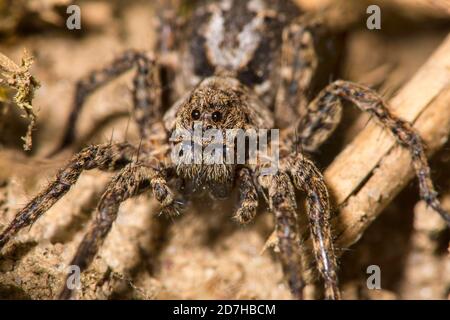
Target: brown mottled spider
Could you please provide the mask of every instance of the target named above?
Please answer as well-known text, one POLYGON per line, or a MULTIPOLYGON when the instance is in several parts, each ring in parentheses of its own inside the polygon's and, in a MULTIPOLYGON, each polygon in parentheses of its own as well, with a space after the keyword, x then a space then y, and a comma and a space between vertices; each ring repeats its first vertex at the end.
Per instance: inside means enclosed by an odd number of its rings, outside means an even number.
MULTIPOLYGON (((326 299, 336 299, 340 297, 336 272, 337 266, 330 223, 329 195, 322 174, 306 154, 316 150, 333 132, 341 119, 342 101, 348 101, 369 114, 393 134, 399 143, 410 151, 420 185, 421 197, 450 224, 450 216, 441 207, 432 183, 421 139, 408 124, 392 115, 381 98, 369 88, 341 80, 329 84, 312 100, 311 94, 318 85, 320 61, 329 66, 337 59, 335 43, 319 18, 302 15, 296 6, 286 0, 222 0, 196 7, 191 16, 184 21, 162 25, 160 51, 154 55, 131 51, 124 54, 107 67, 93 72, 78 83, 72 112, 62 147, 73 142, 76 121, 85 99, 95 90, 131 68, 136 67, 133 92, 134 114, 142 139, 139 160, 135 156, 138 149, 128 143, 104 144, 87 147, 73 157, 48 186, 22 209, 0 235, 0 249, 21 229, 31 225, 70 189, 84 170, 98 169, 118 171, 105 190, 98 205, 96 216, 79 247, 70 265, 78 265, 82 271, 90 265, 117 216, 119 206, 125 200, 150 190, 167 214, 175 214, 181 204, 175 199, 182 194, 186 196, 206 190, 212 198, 224 198, 236 187, 239 191, 239 206, 234 216, 239 223, 247 223, 255 217, 260 195, 264 195, 274 216, 279 255, 285 276, 294 297, 302 299, 304 283, 302 276, 301 245, 297 217, 296 190, 304 191, 317 268, 324 280, 326 299), (192 129, 195 121, 202 121, 203 128, 232 129, 261 129, 280 128, 280 159, 277 174, 261 175, 261 166, 250 164, 213 164, 185 165, 172 162, 170 154, 178 142, 169 139, 173 131, 179 129, 192 129), (168 50, 176 54, 175 64, 164 63, 168 50), (162 90, 168 80, 172 81, 174 90, 162 90), (172 182, 181 188, 172 191, 172 182)), ((69 298, 72 292, 66 286, 59 297, 69 298)))

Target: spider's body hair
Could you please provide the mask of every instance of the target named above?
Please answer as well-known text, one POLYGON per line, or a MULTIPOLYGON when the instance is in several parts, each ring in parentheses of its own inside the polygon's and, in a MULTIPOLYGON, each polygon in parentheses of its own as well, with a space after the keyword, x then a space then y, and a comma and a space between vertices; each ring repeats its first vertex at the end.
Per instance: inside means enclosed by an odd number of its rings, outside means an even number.
POLYGON ((181 39, 175 46, 179 59, 183 63, 179 73, 175 78, 177 95, 180 96, 196 87, 201 80, 220 74, 233 75, 235 79, 252 91, 266 107, 273 112, 272 118, 279 128, 289 125, 297 115, 292 109, 305 109, 309 100, 329 82, 328 75, 337 72, 342 40, 339 35, 315 26, 322 23, 322 17, 305 18, 299 7, 289 0, 221 0, 211 1, 207 0, 205 5, 197 7, 188 18, 188 22, 176 31, 174 37, 181 39))
POLYGON ((280 74, 278 69, 281 56, 282 31, 296 17, 300 15, 300 9, 290 1, 284 0, 251 0, 247 1, 235 0, 220 0, 218 1, 206 1, 207 5, 198 7, 193 13, 185 27, 179 34, 182 39, 178 48, 181 53, 181 58, 185 63, 178 80, 183 92, 188 91, 203 79, 213 76, 222 71, 232 72, 240 82, 254 91, 266 105, 273 105, 276 93, 274 85, 279 81, 280 74))
MULTIPOLYGON (((347 81, 338 81, 319 87, 320 92, 314 100, 312 94, 319 69, 319 61, 332 62, 322 56, 318 39, 325 29, 320 18, 302 15, 289 0, 220 0, 197 7, 184 30, 174 28, 174 37, 182 65, 168 66, 161 61, 165 52, 161 49, 160 56, 133 51, 123 54, 109 66, 93 72, 78 82, 72 111, 62 147, 72 143, 77 118, 86 97, 96 89, 132 67, 136 68, 133 93, 134 117, 140 132, 142 145, 136 148, 126 144, 109 144, 85 148, 72 159, 46 188, 29 202, 0 234, 0 249, 22 228, 30 225, 68 191, 83 171, 95 168, 106 169, 120 169, 107 187, 98 205, 95 218, 71 263, 80 266, 81 272, 89 266, 117 217, 119 207, 122 202, 143 192, 151 191, 162 207, 162 211, 170 215, 178 213, 179 203, 169 184, 175 181, 189 193, 208 191, 215 198, 227 197, 234 187, 239 191, 238 208, 233 216, 236 221, 247 223, 255 216, 259 201, 265 199, 274 217, 276 244, 286 281, 294 297, 302 299, 306 273, 302 269, 305 264, 300 239, 296 190, 306 194, 306 213, 309 221, 311 242, 317 269, 324 281, 324 296, 329 299, 339 299, 337 264, 330 221, 331 210, 328 191, 322 174, 303 151, 316 151, 336 128, 342 116, 343 99, 371 115, 396 138, 397 142, 409 150, 420 184, 421 197, 450 224, 450 216, 441 206, 434 188, 421 139, 409 124, 389 112, 389 108, 373 90, 347 81), (266 175, 259 165, 224 163, 212 164, 208 156, 198 163, 184 164, 174 163, 170 156, 181 144, 173 134, 180 130, 195 131, 196 122, 200 122, 202 132, 208 129, 263 129, 280 128, 279 161, 278 172, 266 175), (166 96, 163 72, 168 79, 175 79, 174 92, 166 96)), ((203 149, 209 146, 210 140, 194 140, 192 144, 199 144, 203 149)), ((221 151, 237 147, 226 138, 221 151)), ((65 286, 61 298, 70 298, 72 291, 65 286)), ((169 40, 163 38, 161 47, 168 48, 169 40)), ((326 45, 336 57, 334 46, 326 45)))
MULTIPOLYGON (((270 129, 274 127, 273 116, 268 109, 249 88, 244 85, 236 78, 224 76, 215 76, 204 79, 189 95, 184 97, 171 108, 164 117, 166 129, 171 135, 182 130, 194 132, 194 124, 198 123, 192 118, 192 113, 195 109, 200 115, 198 120, 204 133, 210 129, 220 130, 222 136, 223 148, 236 148, 234 141, 227 140, 227 130, 270 129), (215 122, 211 116, 215 111, 221 114, 221 120, 215 122)), ((184 180, 194 181, 196 190, 207 188, 212 191, 212 195, 223 198, 227 196, 235 183, 236 163, 225 163, 225 156, 222 164, 213 164, 212 154, 202 153, 202 163, 176 164, 177 175, 184 180)), ((176 141, 171 144, 171 149, 175 149, 182 142, 176 141)), ((203 151, 209 144, 199 140, 203 151)))

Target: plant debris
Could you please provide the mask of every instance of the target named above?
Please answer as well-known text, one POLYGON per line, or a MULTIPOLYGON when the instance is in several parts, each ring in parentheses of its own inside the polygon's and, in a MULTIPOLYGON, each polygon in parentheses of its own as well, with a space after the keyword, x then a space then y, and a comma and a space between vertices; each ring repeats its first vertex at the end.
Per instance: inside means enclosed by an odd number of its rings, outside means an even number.
POLYGON ((8 89, 15 91, 15 94, 11 101, 24 112, 23 116, 29 120, 28 128, 25 136, 21 137, 24 142, 23 148, 27 151, 31 149, 32 143, 32 132, 35 125, 37 117, 32 104, 33 97, 35 92, 40 85, 38 81, 30 74, 30 69, 33 62, 33 58, 25 49, 19 66, 0 52, 0 103, 8 103, 10 102, 8 89))

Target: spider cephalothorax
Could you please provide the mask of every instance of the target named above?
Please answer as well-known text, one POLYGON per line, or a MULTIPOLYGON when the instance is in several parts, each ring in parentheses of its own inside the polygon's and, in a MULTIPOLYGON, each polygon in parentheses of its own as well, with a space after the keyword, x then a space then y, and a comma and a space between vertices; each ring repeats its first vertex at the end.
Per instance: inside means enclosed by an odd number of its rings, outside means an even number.
POLYGON ((171 150, 176 150, 179 159, 175 159, 176 172, 179 177, 185 180, 195 181, 196 189, 200 190, 204 183, 215 197, 225 198, 230 191, 235 179, 236 165, 236 157, 227 160, 227 151, 233 150, 235 156, 237 152, 234 139, 229 138, 238 129, 246 130, 253 129, 269 129, 273 127, 273 121, 268 110, 249 89, 244 86, 236 78, 216 76, 205 79, 184 99, 179 102, 165 117, 166 129, 171 132, 172 142, 171 150), (216 157, 215 148, 211 152, 207 152, 212 143, 216 144, 216 148, 224 151, 220 158, 216 157), (199 147, 199 157, 197 161, 194 156, 194 148, 199 147), (182 137, 186 132, 189 137, 182 137), (182 148, 186 143, 188 148, 182 148))
MULTIPOLYGON (((30 225, 66 193, 84 170, 96 169, 118 171, 105 190, 97 208, 97 213, 71 263, 84 271, 90 264, 117 217, 119 205, 127 199, 149 190, 160 203, 164 213, 174 214, 181 204, 175 200, 178 192, 170 187, 175 180, 184 194, 207 191, 215 198, 225 198, 234 187, 239 195, 238 208, 232 217, 240 223, 247 223, 255 217, 259 201, 266 201, 274 217, 276 244, 285 276, 294 297, 302 298, 305 283, 299 230, 296 190, 306 195, 306 210, 317 269, 324 281, 326 299, 340 298, 336 271, 337 265, 330 223, 330 208, 328 191, 321 173, 304 152, 314 152, 334 131, 341 118, 342 100, 350 102, 371 116, 394 135, 398 143, 409 150, 419 181, 423 200, 450 224, 450 216, 440 205, 430 177, 430 172, 421 140, 408 123, 392 115, 383 100, 371 89, 354 83, 339 80, 325 86, 315 99, 310 99, 311 89, 317 86, 315 74, 320 70, 317 56, 325 47, 336 57, 332 41, 321 47, 319 38, 327 34, 320 18, 302 15, 289 0, 223 0, 211 2, 194 10, 192 17, 186 21, 187 28, 163 26, 167 39, 160 40, 161 50, 157 56, 131 50, 115 60, 111 66, 95 71, 78 83, 72 112, 62 147, 72 143, 77 118, 86 97, 96 89, 132 67, 136 67, 133 92, 134 116, 142 137, 142 148, 126 143, 110 143, 88 147, 76 154, 49 185, 22 209, 0 235, 0 249, 21 229, 30 225), (263 131, 269 129, 280 129, 279 142, 272 147, 279 156, 275 170, 267 172, 267 165, 260 162, 218 162, 206 151, 213 142, 212 136, 205 136, 209 131, 248 130, 263 131), (168 49, 177 49, 178 63, 168 64, 165 58, 168 49), (198 145, 202 157, 198 162, 187 156, 198 145), (182 147, 186 139, 180 139, 180 132, 195 137, 182 147), (161 79, 174 79, 170 84, 160 83, 161 79), (179 89, 169 95, 166 88, 179 89), (169 45, 175 39, 175 48, 169 45), (201 134, 197 138, 196 127, 201 134)), ((234 142, 223 137, 219 141, 219 155, 240 148, 234 142)), ((69 298, 73 291, 65 286, 60 298, 69 298)), ((245 156, 250 152, 244 147, 245 156)), ((333 59, 319 59, 328 62, 333 59)))

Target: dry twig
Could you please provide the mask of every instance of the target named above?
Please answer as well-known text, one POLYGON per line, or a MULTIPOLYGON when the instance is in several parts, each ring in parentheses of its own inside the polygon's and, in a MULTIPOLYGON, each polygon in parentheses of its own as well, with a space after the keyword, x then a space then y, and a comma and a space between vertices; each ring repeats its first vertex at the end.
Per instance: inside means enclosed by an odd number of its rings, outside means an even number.
MULTIPOLYGON (((360 238, 364 231, 386 206, 413 177, 413 171, 410 156, 407 150, 396 145, 393 136, 386 132, 375 123, 370 123, 338 156, 325 172, 325 178, 335 202, 341 210, 333 222, 338 236, 337 247, 347 247, 354 243, 360 238)), ((414 124, 414 128, 419 132, 427 146, 428 156, 432 154, 445 144, 450 132, 450 35, 444 42, 416 74, 389 103, 393 113, 402 118, 414 124)))
POLYGON ((362 15, 366 14, 365 9, 370 5, 378 5, 382 8, 388 8, 402 11, 402 14, 406 15, 429 18, 446 18, 450 16, 450 0, 369 0, 310 0, 295 0, 298 5, 306 10, 321 10, 331 5, 336 5, 337 8, 346 5, 354 9, 346 10, 348 14, 351 10, 359 10, 362 15))
MULTIPOLYGON (((414 175, 409 152, 397 144, 390 133, 371 121, 359 134, 336 158, 328 168, 324 174, 335 208, 339 208, 332 222, 336 236, 337 255, 342 254, 346 248, 357 242, 367 228, 402 189, 407 185, 414 175)), ((423 139, 427 146, 428 155, 430 156, 447 142, 450 130, 450 34, 444 42, 410 81, 399 92, 388 104, 392 112, 398 116, 412 123, 423 139)), ((305 280, 310 284, 316 275, 311 251, 303 250, 304 258, 305 280)), ((263 251, 268 247, 276 247, 276 236, 273 232, 264 246, 263 251)), ((312 245, 308 230, 303 228, 303 238, 308 249, 312 245)))

